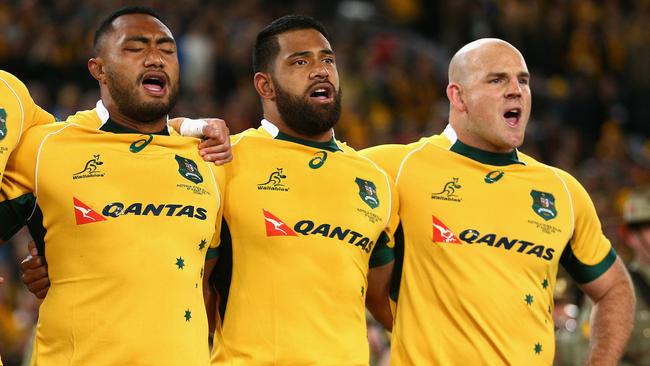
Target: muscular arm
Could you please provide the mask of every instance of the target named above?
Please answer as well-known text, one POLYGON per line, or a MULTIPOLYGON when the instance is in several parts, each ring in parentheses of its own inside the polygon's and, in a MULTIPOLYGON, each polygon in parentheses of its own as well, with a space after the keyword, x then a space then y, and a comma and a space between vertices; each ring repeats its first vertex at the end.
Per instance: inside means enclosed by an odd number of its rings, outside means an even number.
POLYGON ((393 316, 390 307, 389 294, 390 280, 393 269, 394 261, 392 261, 384 265, 370 269, 368 275, 368 287, 366 297, 366 306, 376 320, 382 324, 387 330, 392 331, 393 316))
POLYGON ((218 259, 218 257, 206 260, 204 268, 203 281, 203 292, 206 309, 207 317, 208 315, 209 332, 213 333, 215 329, 216 314, 217 308, 218 303, 217 302, 218 297, 217 293, 210 283, 210 278, 218 259))
POLYGON ((630 277, 619 257, 612 266, 603 274, 595 280, 582 285, 582 289, 594 302, 591 318, 591 328, 589 352, 586 364, 591 366, 600 365, 617 365, 624 351, 632 330, 635 301, 634 292, 630 277))

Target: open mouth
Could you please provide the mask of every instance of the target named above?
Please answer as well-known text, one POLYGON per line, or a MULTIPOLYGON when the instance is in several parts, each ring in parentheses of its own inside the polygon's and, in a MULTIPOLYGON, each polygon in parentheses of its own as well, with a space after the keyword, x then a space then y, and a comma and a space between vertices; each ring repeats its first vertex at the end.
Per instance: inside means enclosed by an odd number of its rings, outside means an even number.
POLYGON ((507 124, 512 127, 514 127, 518 125, 522 112, 521 108, 513 108, 508 110, 503 114, 503 115, 507 124))
POLYGON ((328 103, 333 100, 334 90, 333 86, 330 84, 324 83, 320 83, 311 88, 309 95, 310 98, 320 103, 328 103))
POLYGON ((142 80, 142 84, 145 90, 150 94, 156 96, 160 96, 165 94, 167 79, 165 74, 160 72, 149 72, 144 75, 142 80))

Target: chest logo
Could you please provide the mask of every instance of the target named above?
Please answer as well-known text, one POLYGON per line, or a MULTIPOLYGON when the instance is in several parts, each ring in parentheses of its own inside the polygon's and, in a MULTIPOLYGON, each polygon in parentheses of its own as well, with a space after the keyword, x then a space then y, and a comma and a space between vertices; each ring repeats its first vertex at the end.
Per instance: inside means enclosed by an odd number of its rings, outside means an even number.
POLYGON ((175 158, 179 166, 178 171, 182 177, 196 184, 202 183, 203 179, 200 173, 196 164, 193 160, 182 157, 178 155, 175 155, 175 158))
POLYGON ((357 177, 355 181, 358 186, 359 190, 358 194, 365 203, 373 209, 379 206, 379 201, 375 184, 373 182, 362 179, 357 177))
POLYGON ((535 190, 531 190, 530 194, 533 200, 532 208, 535 213, 547 221, 553 219, 557 216, 557 211, 555 207, 555 200, 552 194, 535 190))
POLYGON ((500 180, 504 175, 504 172, 500 170, 495 170, 486 174, 485 179, 484 178, 485 183, 491 184, 496 182, 500 180))
POLYGON ((106 220, 106 218, 95 211, 87 205, 82 202, 73 196, 73 204, 76 222, 77 225, 92 223, 106 220))
POLYGON ((99 168, 100 165, 103 165, 103 163, 100 159, 100 154, 94 154, 92 159, 88 160, 82 170, 78 172, 73 174, 72 178, 76 180, 77 179, 89 178, 94 177, 102 177, 105 175, 99 168))
POLYGON ((7 114, 5 109, 4 108, 0 108, 0 141, 4 139, 6 136, 8 131, 7 130, 7 124, 6 122, 7 118, 7 114))
POLYGON ((431 194, 431 199, 444 200, 450 201, 461 202, 462 199, 455 192, 463 187, 459 183, 459 178, 454 176, 451 181, 446 182, 444 186, 441 191, 431 194))
POLYGON ((287 176, 283 174, 283 168, 276 168, 276 171, 272 172, 269 176, 266 182, 257 185, 259 191, 260 190, 285 191, 290 189, 285 185, 282 182, 287 176))
POLYGON ((138 153, 144 149, 153 139, 153 135, 149 134, 147 138, 142 138, 133 142, 130 146, 129 149, 132 153, 138 153))
POLYGON ((265 209, 263 209, 263 216, 265 221, 266 229, 266 233, 268 237, 273 236, 298 236, 288 225, 265 209))
POLYGON ((443 223, 437 218, 432 215, 433 235, 433 241, 435 242, 448 243, 461 244, 459 240, 453 232, 443 223))
POLYGON ((325 162, 327 158, 327 152, 325 151, 319 151, 315 153, 313 158, 309 161, 309 167, 313 169, 317 169, 324 165, 325 162))

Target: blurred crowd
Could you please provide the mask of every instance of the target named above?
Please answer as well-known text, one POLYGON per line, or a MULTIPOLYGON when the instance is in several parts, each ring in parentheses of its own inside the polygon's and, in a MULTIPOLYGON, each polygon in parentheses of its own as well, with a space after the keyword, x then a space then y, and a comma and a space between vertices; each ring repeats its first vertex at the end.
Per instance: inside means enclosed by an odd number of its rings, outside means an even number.
MULTIPOLYGON (((214 116, 226 119, 233 133, 258 125, 261 114, 260 102, 252 86, 251 49, 256 33, 274 18, 290 13, 311 15, 324 23, 331 36, 342 81, 343 113, 336 136, 356 149, 383 143, 407 143, 441 131, 447 123, 448 105, 445 93, 448 61, 456 50, 469 41, 484 37, 500 37, 521 49, 532 75, 533 110, 523 151, 547 163, 561 167, 577 177, 592 196, 608 237, 624 258, 630 255, 621 238, 621 207, 630 188, 650 182, 650 86, 650 0, 551 0, 547 1, 487 0, 432 1, 428 0, 338 1, 188 0, 180 1, 144 0, 137 3, 150 6, 163 15, 178 42, 182 71, 182 91, 174 116, 202 117, 214 116)), ((134 2, 94 0, 7 0, 0 3, 0 66, 24 80, 38 104, 62 119, 78 110, 93 108, 98 98, 96 82, 86 70, 86 60, 92 56, 92 37, 99 18, 118 7, 134 2)), ((6 245, 0 249, 0 272, 9 282, 0 286, 0 350, 6 365, 18 364, 36 314, 37 302, 23 292, 16 263, 26 254, 20 245, 6 245)), ((556 316, 560 331, 574 331, 566 322, 579 316, 581 297, 569 281, 558 280, 556 316)), ((386 365, 386 335, 372 323, 369 332, 375 364, 386 365)))

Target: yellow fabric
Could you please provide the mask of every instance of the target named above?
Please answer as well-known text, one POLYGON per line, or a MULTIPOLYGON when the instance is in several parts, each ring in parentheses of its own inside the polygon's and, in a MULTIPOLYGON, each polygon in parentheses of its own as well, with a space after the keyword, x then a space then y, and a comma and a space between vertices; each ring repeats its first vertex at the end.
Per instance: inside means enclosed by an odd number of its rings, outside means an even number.
POLYGON ((198 154, 197 140, 190 138, 153 135, 151 141, 136 153, 129 151, 136 141, 143 141, 143 135, 109 133, 76 125, 95 125, 99 121, 96 110, 79 113, 68 120, 69 124, 51 124, 30 129, 8 163, 2 192, 9 200, 33 191, 44 214, 45 250, 51 286, 40 310, 34 349, 35 364, 40 366, 57 365, 209 365, 208 328, 202 293, 203 264, 208 247, 217 245, 214 233, 221 221, 221 199, 212 164, 205 163, 198 154))
POLYGON ((0 178, 1 180, 8 158, 20 140, 23 133, 32 126, 39 124, 43 124, 54 122, 55 118, 35 104, 24 84, 14 76, 6 71, 0 70, 0 178))
POLYGON ((362 151, 395 177, 400 203, 399 215, 404 236, 404 260, 391 344, 391 365, 552 365, 554 354, 553 292, 559 261, 565 247, 569 242, 576 258, 590 268, 596 268, 610 256, 611 245, 604 236, 591 201, 579 183, 565 172, 542 164, 519 152, 519 159, 526 163, 500 166, 484 164, 450 150, 452 137, 437 135, 407 146, 393 145, 381 146, 362 151), (552 194, 554 202, 541 208, 557 212, 546 219, 535 211, 534 191, 552 194))
POLYGON ((391 235, 396 223, 397 203, 389 177, 373 163, 345 145, 338 144, 343 151, 335 152, 275 138, 261 127, 233 137, 233 162, 225 166, 227 177, 224 216, 231 233, 234 267, 225 316, 215 339, 212 365, 368 365, 369 355, 365 317, 365 294, 371 253, 382 232, 391 235), (361 197, 357 178, 374 183, 379 204, 373 208, 361 197), (267 236, 267 222, 271 231, 278 236, 267 236), (272 226, 273 217, 284 223, 272 226), (283 236, 283 232, 296 235, 283 236))

